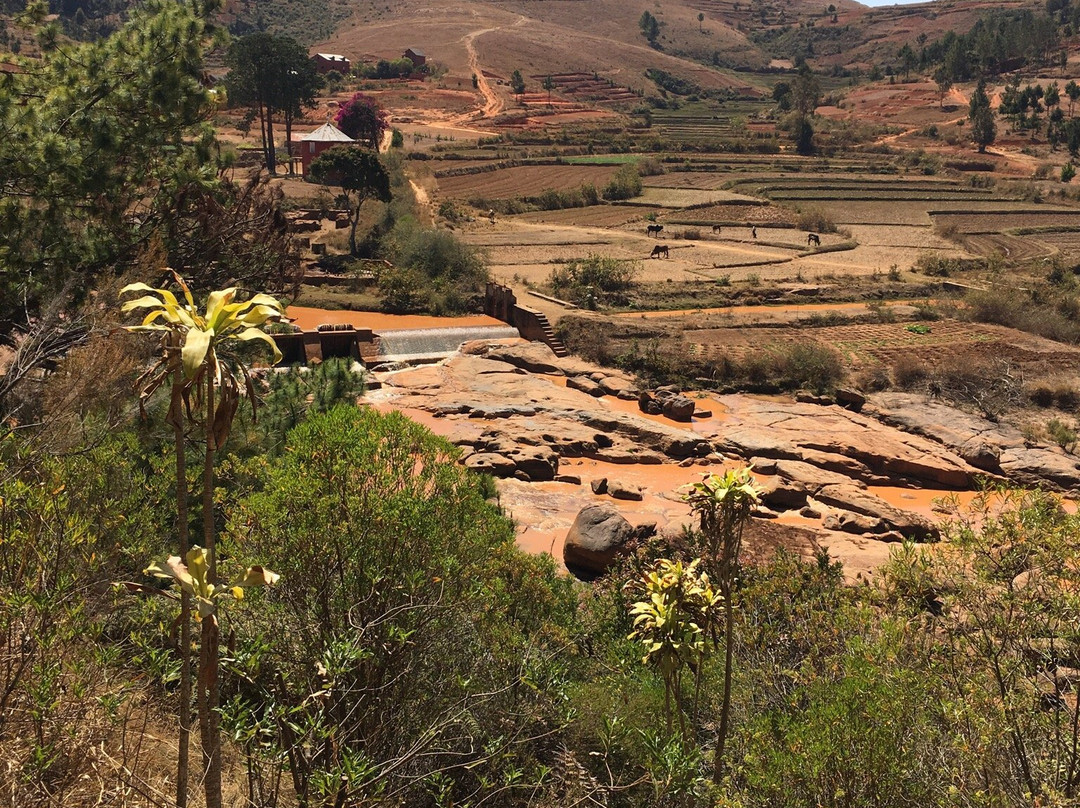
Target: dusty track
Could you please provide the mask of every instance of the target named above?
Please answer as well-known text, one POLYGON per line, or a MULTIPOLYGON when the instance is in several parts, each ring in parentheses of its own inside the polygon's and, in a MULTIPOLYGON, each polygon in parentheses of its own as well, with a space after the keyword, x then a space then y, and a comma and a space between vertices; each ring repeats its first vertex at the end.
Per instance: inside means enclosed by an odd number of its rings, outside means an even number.
MULTIPOLYGON (((484 105, 480 110, 471 112, 452 119, 451 123, 457 124, 479 119, 490 119, 501 113, 505 107, 505 102, 492 87, 484 74, 475 45, 476 38, 484 34, 500 30, 506 26, 494 26, 473 31, 465 35, 461 40, 466 48, 469 68, 476 79, 478 88, 484 99, 484 105)), ((513 27, 521 26, 527 22, 527 17, 519 16, 513 27)))

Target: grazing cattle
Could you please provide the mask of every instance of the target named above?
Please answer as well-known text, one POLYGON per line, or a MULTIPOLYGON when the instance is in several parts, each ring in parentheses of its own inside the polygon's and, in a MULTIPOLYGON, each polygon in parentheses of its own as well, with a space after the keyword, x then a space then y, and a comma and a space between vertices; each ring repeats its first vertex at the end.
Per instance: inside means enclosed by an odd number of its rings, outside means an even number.
POLYGON ((658 237, 663 230, 663 225, 655 224, 651 224, 647 226, 647 234, 652 236, 658 237))
POLYGON ((655 245, 650 255, 650 258, 658 258, 662 256, 665 258, 669 258, 669 247, 665 245, 655 245))
POLYGON ((722 229, 720 224, 713 224, 712 227, 712 232, 715 234, 720 234, 722 229))
POLYGON ((752 237, 753 239, 757 239, 757 231, 756 226, 751 226, 751 231, 752 237))
POLYGON ((808 247, 812 245, 816 246, 820 246, 820 238, 817 234, 809 233, 807 238, 807 245, 808 247))

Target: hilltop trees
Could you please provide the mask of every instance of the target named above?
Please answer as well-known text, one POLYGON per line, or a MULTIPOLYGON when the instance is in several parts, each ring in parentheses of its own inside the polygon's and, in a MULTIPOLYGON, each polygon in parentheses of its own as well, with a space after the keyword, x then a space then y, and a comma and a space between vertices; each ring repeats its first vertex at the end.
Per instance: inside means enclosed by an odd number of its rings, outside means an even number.
POLYGON ((255 107, 260 121, 261 140, 266 168, 273 174, 276 169, 276 148, 273 130, 273 120, 275 113, 284 116, 287 144, 291 144, 291 128, 294 117, 300 115, 304 107, 311 107, 322 82, 304 48, 293 37, 263 33, 256 33, 234 41, 225 59, 230 69, 226 82, 230 102, 255 107))
POLYGON ((516 95, 522 95, 525 91, 525 82, 520 70, 516 69, 512 72, 510 79, 511 90, 516 95))
POLYGON ((638 23, 642 34, 654 48, 657 46, 657 39, 659 35, 659 21, 647 10, 643 11, 638 23))

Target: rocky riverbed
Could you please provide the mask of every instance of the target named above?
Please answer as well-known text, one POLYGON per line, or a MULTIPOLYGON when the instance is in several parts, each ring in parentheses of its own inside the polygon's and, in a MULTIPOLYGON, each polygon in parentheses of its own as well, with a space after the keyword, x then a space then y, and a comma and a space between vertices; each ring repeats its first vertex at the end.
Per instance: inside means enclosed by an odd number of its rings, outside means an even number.
POLYGON ((375 374, 381 387, 368 395, 375 406, 402 410, 461 447, 463 465, 499 477, 500 502, 519 524, 519 543, 526 549, 563 558, 563 544, 581 510, 600 503, 626 520, 634 535, 680 528, 690 518, 677 490, 706 472, 749 463, 766 495, 747 536, 750 553, 784 545, 806 554, 822 546, 844 562, 849 576, 870 572, 887 558, 891 543, 905 539, 934 541, 943 516, 971 499, 981 480, 991 478, 1071 492, 1080 487, 1080 464, 1056 447, 1029 444, 1017 430, 918 396, 885 393, 849 402, 851 409, 826 401, 743 395, 681 395, 672 391, 640 391, 628 376, 571 358, 557 359, 545 345, 520 341, 466 343, 456 355, 440 363, 375 374))

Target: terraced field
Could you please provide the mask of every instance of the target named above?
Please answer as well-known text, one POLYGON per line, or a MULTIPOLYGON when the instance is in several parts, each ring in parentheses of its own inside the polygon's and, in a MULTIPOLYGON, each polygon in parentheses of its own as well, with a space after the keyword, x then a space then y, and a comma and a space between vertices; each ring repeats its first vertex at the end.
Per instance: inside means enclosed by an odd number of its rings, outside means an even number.
POLYGON ((479 196, 494 199, 507 199, 538 194, 547 189, 570 190, 590 183, 600 188, 611 179, 619 167, 607 165, 524 165, 487 172, 440 178, 439 191, 444 197, 467 199, 479 196))
POLYGON ((1021 364, 1059 365, 1063 370, 1080 368, 1080 352, 1074 348, 1052 344, 1006 328, 948 320, 926 324, 930 332, 923 334, 908 331, 908 323, 889 323, 831 326, 812 328, 787 327, 763 329, 741 328, 719 328, 683 331, 683 336, 690 351, 702 355, 725 355, 740 359, 756 351, 773 349, 786 344, 813 342, 834 347, 854 367, 879 364, 890 365, 902 357, 915 357, 932 365, 945 361, 950 357, 961 357, 977 353, 982 356, 992 355, 1021 364))
POLYGON ((754 120, 757 116, 770 110, 772 102, 739 101, 726 103, 714 108, 701 104, 690 104, 678 110, 655 110, 652 115, 651 133, 675 142, 696 144, 745 137, 748 132, 761 139, 774 139, 776 135, 775 123, 754 120))

